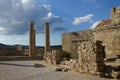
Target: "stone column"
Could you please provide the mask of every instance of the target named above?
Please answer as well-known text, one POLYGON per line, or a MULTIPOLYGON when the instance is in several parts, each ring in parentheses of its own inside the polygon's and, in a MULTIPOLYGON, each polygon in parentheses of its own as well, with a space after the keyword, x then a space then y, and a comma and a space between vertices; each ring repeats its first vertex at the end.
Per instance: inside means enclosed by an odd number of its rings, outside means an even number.
POLYGON ((47 22, 45 24, 45 52, 44 56, 46 59, 47 53, 48 52, 50 52, 51 51, 50 46, 50 37, 49 24, 51 23, 47 22))
POLYGON ((34 55, 36 52, 36 30, 34 30, 34 39, 33 37, 34 41, 34 46, 33 44, 34 48, 34 55))
POLYGON ((29 48, 29 56, 32 57, 34 56, 35 52, 35 33, 34 26, 34 22, 30 22, 30 35, 29 48))

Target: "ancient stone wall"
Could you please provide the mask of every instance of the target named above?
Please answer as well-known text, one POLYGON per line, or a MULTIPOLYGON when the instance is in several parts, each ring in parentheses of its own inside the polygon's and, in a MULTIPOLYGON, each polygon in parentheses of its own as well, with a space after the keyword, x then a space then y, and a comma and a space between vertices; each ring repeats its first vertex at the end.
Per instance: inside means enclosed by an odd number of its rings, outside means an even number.
MULTIPOLYGON (((95 74, 100 73, 104 73, 105 64, 104 63, 103 49, 102 42, 100 41, 96 41, 94 36, 94 32, 91 30, 85 30, 87 31, 77 32, 72 32, 71 35, 71 55, 72 59, 77 59, 77 63, 75 65, 74 69, 77 71, 87 73, 95 74)), ((67 34, 66 35, 68 38, 67 34)), ((73 67, 72 65, 71 67, 73 67)))
POLYGON ((45 60, 48 64, 52 64, 55 65, 59 63, 61 57, 60 52, 60 50, 52 50, 52 52, 47 52, 46 60, 45 60))
POLYGON ((111 27, 108 26, 108 27, 97 28, 93 30, 88 30, 80 32, 76 32, 66 33, 65 35, 65 32, 62 36, 62 48, 63 50, 68 52, 71 53, 73 59, 74 58, 78 55, 76 54, 77 52, 78 51, 74 50, 74 48, 76 49, 77 47, 75 46, 79 46, 74 42, 78 42, 84 40, 92 40, 94 36, 94 39, 95 37, 94 41, 98 41, 96 40, 102 41, 102 45, 104 46, 104 51, 106 59, 107 58, 112 58, 118 56, 116 55, 120 55, 120 24, 116 24, 118 25, 111 25, 111 27), (91 34, 92 32, 92 36, 91 34), (87 34, 89 35, 86 35, 87 34))
POLYGON ((79 44, 78 46, 78 42, 79 43, 86 41, 94 40, 94 37, 91 30, 86 30, 88 31, 76 32, 72 32, 71 35, 72 42, 71 45, 71 55, 72 59, 78 59, 78 52, 77 52, 79 44))
POLYGON ((120 23, 120 7, 115 7, 111 9, 111 16, 112 22, 113 24, 120 23))
POLYGON ((75 69, 80 72, 84 73, 99 74, 103 74, 104 72, 105 67, 104 60, 102 52, 102 48, 103 48, 100 41, 95 42, 91 41, 84 41, 82 42, 78 42, 78 46, 79 44, 78 49, 78 63, 76 68, 75 69))
POLYGON ((99 40, 103 42, 104 49, 105 55, 106 53, 106 58, 110 58, 115 57, 118 55, 120 55, 120 25, 112 25, 112 27, 100 29, 95 30, 94 33, 95 40, 99 40))
POLYGON ((71 53, 71 44, 72 40, 71 37, 71 33, 64 33, 62 36, 62 50, 67 52, 71 53))

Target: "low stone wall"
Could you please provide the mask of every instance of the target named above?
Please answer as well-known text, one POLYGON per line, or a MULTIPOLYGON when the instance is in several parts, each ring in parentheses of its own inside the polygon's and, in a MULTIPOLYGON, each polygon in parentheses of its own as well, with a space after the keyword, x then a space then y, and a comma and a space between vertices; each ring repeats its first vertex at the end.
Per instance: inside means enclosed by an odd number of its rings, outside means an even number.
POLYGON ((59 63, 61 55, 60 54, 60 50, 52 50, 52 52, 47 52, 46 62, 50 64, 54 64, 55 65, 59 63))

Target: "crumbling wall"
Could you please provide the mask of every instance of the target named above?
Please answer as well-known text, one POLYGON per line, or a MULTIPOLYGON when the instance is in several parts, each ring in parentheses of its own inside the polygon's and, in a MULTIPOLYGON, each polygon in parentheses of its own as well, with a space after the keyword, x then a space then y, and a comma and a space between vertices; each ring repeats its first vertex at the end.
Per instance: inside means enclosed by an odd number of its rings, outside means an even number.
POLYGON ((116 55, 120 55, 120 25, 111 25, 112 27, 105 28, 101 29, 96 29, 94 32, 95 40, 99 40, 103 42, 103 46, 105 46, 105 47, 104 51, 105 49, 106 58, 112 58, 118 56, 116 55))
POLYGON ((71 55, 74 59, 76 57, 77 60, 78 58, 78 63, 76 65, 75 70, 80 72, 87 73, 95 74, 100 73, 104 73, 105 64, 104 63, 103 49, 102 42, 100 41, 96 41, 94 37, 94 34, 92 30, 87 30, 85 31, 79 32, 75 32, 71 33, 72 39, 72 45, 74 44, 74 46, 72 46, 71 45, 72 51, 71 55))
POLYGON ((97 42, 89 41, 84 41, 82 42, 78 42, 78 46, 79 44, 78 49, 78 63, 76 68, 74 69, 77 70, 79 72, 85 73, 98 74, 104 74, 104 71, 105 67, 103 55, 102 51, 103 49, 102 50, 103 46, 101 45, 101 41, 95 41, 97 42))
POLYGON ((77 51, 79 47, 79 46, 78 42, 79 43, 86 41, 94 40, 94 36, 91 30, 85 30, 87 31, 77 32, 72 32, 71 35, 71 41, 72 39, 71 46, 71 55, 72 59, 78 59, 78 51, 77 51))
POLYGON ((52 50, 52 52, 47 52, 46 62, 49 64, 54 64, 55 65, 59 63, 61 55, 60 54, 60 50, 52 50))
POLYGON ((70 53, 71 53, 73 59, 74 58, 78 55, 77 54, 76 55, 77 51, 75 51, 77 47, 76 48, 77 44, 75 43, 76 41, 89 40, 87 39, 91 40, 93 39, 92 35, 94 36, 95 40, 94 38, 94 41, 100 40, 98 41, 102 41, 102 45, 104 46, 104 51, 106 59, 107 58, 113 58, 118 56, 119 54, 120 56, 120 24, 112 24, 107 27, 103 27, 91 30, 82 31, 80 32, 76 32, 66 33, 65 35, 65 32, 62 36, 62 50, 66 51, 70 53), (84 34, 88 34, 89 35, 82 35, 84 34), (92 33, 94 34, 90 35, 92 33))

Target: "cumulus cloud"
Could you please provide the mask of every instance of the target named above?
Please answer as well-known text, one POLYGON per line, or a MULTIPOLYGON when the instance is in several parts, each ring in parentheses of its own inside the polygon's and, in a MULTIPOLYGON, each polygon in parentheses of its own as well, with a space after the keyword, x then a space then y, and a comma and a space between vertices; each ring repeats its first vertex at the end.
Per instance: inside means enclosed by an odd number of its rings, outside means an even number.
POLYGON ((59 23, 61 23, 65 21, 65 19, 62 19, 58 16, 56 16, 52 13, 50 11, 44 19, 46 21, 50 22, 50 24, 59 23))
MULTIPOLYGON (((40 4, 36 4, 36 1, 38 0, 0 0, 0 34, 4 34, 9 35, 14 34, 21 35, 26 33, 27 31, 28 33, 29 27, 29 23, 30 21, 34 21, 35 22, 35 26, 37 30, 41 29, 45 29, 43 28, 44 22, 48 21, 53 24, 55 23, 59 23, 64 22, 64 19, 60 18, 59 16, 53 15, 53 13, 51 11, 51 7, 50 5, 40 4)), ((40 31, 43 31, 41 30, 37 32, 40 33, 40 31)))
POLYGON ((99 21, 98 21, 92 24, 92 26, 90 26, 90 29, 93 29, 100 24, 101 20, 99 21))
POLYGON ((93 14, 88 14, 88 15, 81 17, 75 17, 73 23, 72 21, 73 25, 77 25, 81 23, 92 21, 92 19, 91 19, 93 16, 93 14))

